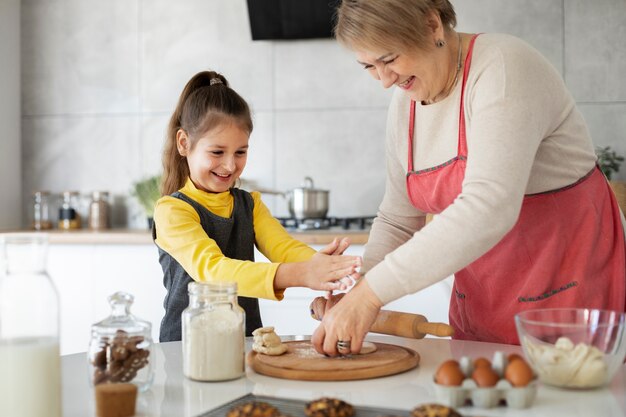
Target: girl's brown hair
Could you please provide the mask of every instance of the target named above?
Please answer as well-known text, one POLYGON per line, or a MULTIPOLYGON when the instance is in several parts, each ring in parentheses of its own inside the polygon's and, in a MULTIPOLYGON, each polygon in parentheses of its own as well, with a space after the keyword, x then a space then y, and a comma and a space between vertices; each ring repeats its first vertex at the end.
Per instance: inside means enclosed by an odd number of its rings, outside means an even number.
POLYGON ((337 39, 340 43, 353 50, 357 49, 387 51, 404 51, 417 49, 428 50, 432 48, 427 39, 427 19, 430 12, 436 12, 440 17, 445 30, 456 27, 456 15, 452 4, 447 0, 343 0, 337 11, 337 19, 334 31, 337 39))
POLYGON ((176 137, 179 129, 183 129, 187 134, 190 144, 190 150, 194 147, 198 139, 205 133, 224 123, 235 123, 250 134, 253 128, 249 106, 243 98, 229 87, 228 82, 224 76, 212 71, 203 71, 193 76, 184 87, 168 126, 166 141, 164 148, 162 161, 164 170, 161 185, 161 195, 168 195, 183 187, 189 175, 189 170, 186 157, 179 154, 176 137))

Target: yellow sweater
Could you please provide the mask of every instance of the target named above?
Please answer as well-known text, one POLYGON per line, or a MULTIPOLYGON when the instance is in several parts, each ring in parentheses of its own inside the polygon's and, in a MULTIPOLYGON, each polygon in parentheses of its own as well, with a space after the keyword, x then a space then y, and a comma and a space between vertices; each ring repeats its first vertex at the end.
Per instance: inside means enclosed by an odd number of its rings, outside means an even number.
MULTIPOLYGON (((283 298, 284 291, 274 291, 273 281, 280 262, 300 262, 309 260, 316 252, 312 248, 292 238, 272 215, 261 199, 260 192, 251 192, 254 202, 253 217, 256 248, 273 263, 246 261, 228 258, 222 252, 215 241, 205 233, 201 225, 199 216, 193 207, 180 199, 169 196, 165 196, 158 200, 155 207, 154 218, 157 231, 156 244, 174 258, 195 281, 236 281, 238 285, 238 294, 242 296, 279 300, 283 298)), ((197 189, 189 179, 180 191, 220 217, 229 218, 233 210, 234 200, 230 192, 210 193, 197 189)))

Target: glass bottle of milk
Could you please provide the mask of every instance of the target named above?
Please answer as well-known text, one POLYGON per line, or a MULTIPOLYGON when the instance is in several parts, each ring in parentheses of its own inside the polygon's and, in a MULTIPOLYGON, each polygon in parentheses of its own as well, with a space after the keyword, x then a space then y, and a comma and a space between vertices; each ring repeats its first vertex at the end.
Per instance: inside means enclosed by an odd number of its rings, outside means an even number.
POLYGON ((224 282, 204 283, 192 282, 188 284, 189 304, 182 314, 183 374, 190 379, 201 381, 218 381, 235 379, 241 377, 245 371, 245 312, 237 303, 237 282, 224 282))
POLYGON ((62 405, 59 342, 59 303, 57 291, 46 271, 47 235, 42 233, 6 235, 2 244, 4 257, 4 273, 0 273, 0 416, 23 417, 60 417, 62 405))

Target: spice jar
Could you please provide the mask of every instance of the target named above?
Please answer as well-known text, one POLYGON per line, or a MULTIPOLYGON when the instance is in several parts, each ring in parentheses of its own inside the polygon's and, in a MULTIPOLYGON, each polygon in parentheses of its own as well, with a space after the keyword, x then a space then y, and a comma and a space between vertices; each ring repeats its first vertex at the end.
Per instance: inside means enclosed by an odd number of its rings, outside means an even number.
POLYGON ((244 362, 245 314, 243 309, 237 303, 237 284, 232 282, 200 283, 192 282, 188 284, 189 306, 182 312, 183 371, 185 376, 191 379, 201 381, 220 381, 238 378, 244 374, 245 368, 244 362))
POLYGON ((48 244, 47 235, 42 233, 5 234, 1 258, 5 258, 6 275, 0 271, 0 416, 39 416, 62 417, 61 373, 61 363, 59 351, 59 303, 58 294, 52 281, 46 271, 46 265, 48 244))
POLYGON ((89 210, 88 225, 90 230, 101 230, 109 228, 109 215, 108 192, 102 191, 94 191, 92 194, 92 200, 89 206, 89 210))
POLYGON ((49 205, 49 192, 45 191, 37 191, 33 193, 33 209, 32 218, 31 229, 38 230, 47 230, 52 229, 52 221, 50 220, 49 205))
POLYGON ((88 352, 89 372, 90 383, 94 386, 103 383, 134 383, 141 392, 146 391, 151 386, 154 376, 154 360, 151 354, 152 343, 151 332, 151 324, 132 315, 130 309, 134 299, 132 295, 122 292, 117 292, 108 298, 112 311, 110 316, 91 326, 91 339, 88 352))
POLYGON ((62 193, 63 201, 61 206, 59 209, 59 229, 68 230, 81 229, 81 220, 80 215, 77 209, 78 207, 78 203, 79 193, 75 191, 65 191, 62 193))

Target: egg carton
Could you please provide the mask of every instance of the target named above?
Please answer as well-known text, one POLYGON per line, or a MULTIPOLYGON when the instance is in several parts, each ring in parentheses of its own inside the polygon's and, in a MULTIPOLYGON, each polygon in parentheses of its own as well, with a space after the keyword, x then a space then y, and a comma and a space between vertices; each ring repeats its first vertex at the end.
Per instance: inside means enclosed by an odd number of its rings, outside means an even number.
POLYGON ((438 400, 451 407, 457 408, 469 404, 482 408, 493 408, 503 403, 512 408, 522 409, 530 407, 536 398, 538 383, 536 376, 524 387, 515 387, 503 377, 507 363, 507 359, 503 352, 498 351, 494 355, 492 362, 492 369, 500 378, 494 387, 479 387, 471 377, 473 369, 472 362, 469 357, 463 357, 459 360, 460 366, 465 378, 460 386, 448 386, 439 384, 433 381, 435 388, 435 394, 438 400))
POLYGON ((478 387, 471 378, 467 378, 463 382, 461 386, 446 386, 435 383, 435 393, 438 401, 442 402, 451 407, 457 408, 466 405, 469 401, 474 407, 488 408, 492 408, 504 401, 508 407, 521 409, 530 407, 535 399, 537 391, 537 380, 530 382, 526 387, 514 387, 506 380, 502 379, 493 387, 484 388, 478 387))

